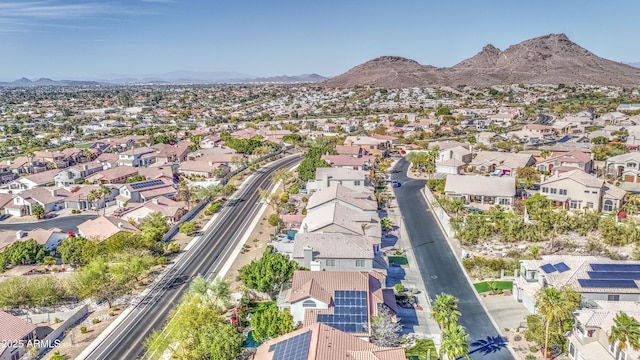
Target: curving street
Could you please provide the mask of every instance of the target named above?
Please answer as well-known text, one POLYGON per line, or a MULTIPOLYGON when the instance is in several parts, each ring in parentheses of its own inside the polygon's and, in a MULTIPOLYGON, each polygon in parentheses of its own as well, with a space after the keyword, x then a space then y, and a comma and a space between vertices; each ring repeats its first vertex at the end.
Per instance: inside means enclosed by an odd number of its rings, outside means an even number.
POLYGON ((18 230, 29 231, 38 228, 50 229, 55 227, 60 229, 65 232, 70 231, 77 232, 77 226, 85 221, 98 217, 95 213, 91 214, 82 214, 59 217, 56 218, 31 222, 26 222, 0 223, 0 230, 18 230))
POLYGON ((464 273, 441 230, 435 217, 431 214, 425 199, 421 193, 425 185, 425 180, 409 179, 406 175, 409 165, 403 158, 396 165, 395 169, 400 171, 393 174, 393 179, 401 182, 401 186, 394 189, 398 204, 403 217, 406 231, 409 237, 414 254, 430 299, 432 303, 438 293, 448 293, 459 299, 459 309, 462 314, 459 323, 465 327, 470 336, 469 342, 472 359, 510 360, 514 359, 502 338, 477 298, 475 290, 469 283, 464 273))
POLYGON ((225 262, 247 229, 250 222, 260 209, 258 188, 268 188, 271 184, 271 173, 278 168, 289 168, 301 160, 297 155, 279 160, 259 170, 241 188, 237 196, 243 200, 233 207, 223 207, 215 224, 209 228, 193 247, 185 251, 168 272, 153 287, 149 293, 134 306, 132 310, 99 345, 83 359, 135 359, 144 355, 144 340, 152 331, 162 328, 169 313, 180 300, 181 296, 188 288, 190 279, 200 274, 212 278, 225 262))

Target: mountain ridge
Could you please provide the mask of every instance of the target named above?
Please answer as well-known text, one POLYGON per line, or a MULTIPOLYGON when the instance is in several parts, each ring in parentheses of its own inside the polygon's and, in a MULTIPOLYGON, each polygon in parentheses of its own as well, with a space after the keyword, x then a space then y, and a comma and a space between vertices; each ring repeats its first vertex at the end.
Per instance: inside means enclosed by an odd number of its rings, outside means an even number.
POLYGON ((506 85, 522 83, 531 84, 573 84, 632 86, 640 86, 640 69, 600 57, 574 43, 564 33, 544 35, 523 41, 501 50, 490 44, 486 45, 477 54, 450 67, 439 68, 429 65, 422 65, 413 60, 395 56, 382 56, 355 66, 343 74, 323 82, 319 85, 330 88, 343 88, 357 86, 369 86, 385 88, 419 87, 430 86, 457 86, 461 85, 478 86, 506 85))

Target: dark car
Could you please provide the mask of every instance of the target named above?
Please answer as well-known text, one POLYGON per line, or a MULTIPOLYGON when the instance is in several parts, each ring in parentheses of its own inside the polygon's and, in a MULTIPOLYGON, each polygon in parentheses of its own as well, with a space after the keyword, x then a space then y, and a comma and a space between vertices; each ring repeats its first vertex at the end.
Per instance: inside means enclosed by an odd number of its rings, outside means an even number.
POLYGON ((239 201, 239 199, 237 198, 233 198, 229 200, 228 205, 229 206, 235 206, 239 201))
POLYGON ((400 187, 401 185, 401 183, 399 181, 395 180, 393 180, 392 183, 392 187, 400 187))

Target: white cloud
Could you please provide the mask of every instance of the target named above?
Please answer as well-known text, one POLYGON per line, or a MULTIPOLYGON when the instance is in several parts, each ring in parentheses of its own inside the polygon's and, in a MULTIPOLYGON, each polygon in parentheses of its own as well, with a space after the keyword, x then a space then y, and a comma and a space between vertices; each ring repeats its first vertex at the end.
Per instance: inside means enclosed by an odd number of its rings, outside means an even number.
POLYGON ((58 2, 45 1, 39 2, 16 2, 0 3, 0 18, 14 18, 37 19, 64 19, 84 17, 115 12, 115 8, 107 4, 95 2, 76 4, 66 4, 58 2))

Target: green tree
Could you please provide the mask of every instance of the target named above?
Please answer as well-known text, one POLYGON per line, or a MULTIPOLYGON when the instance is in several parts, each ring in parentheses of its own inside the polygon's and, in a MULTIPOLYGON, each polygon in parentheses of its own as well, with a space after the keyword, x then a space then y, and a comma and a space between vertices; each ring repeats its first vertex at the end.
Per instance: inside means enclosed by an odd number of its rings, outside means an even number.
POLYGON ((222 322, 209 325, 197 330, 196 334, 193 338, 193 342, 191 346, 195 353, 193 358, 200 359, 209 359, 232 360, 237 358, 241 351, 243 340, 243 336, 230 324, 222 322))
POLYGON ((195 230, 195 223, 192 221, 185 221, 179 225, 179 231, 184 234, 189 235, 191 235, 195 230))
POLYGON ((466 332, 464 327, 453 322, 450 322, 443 330, 443 338, 440 351, 441 358, 442 357, 446 356, 451 359, 457 359, 462 358, 470 360, 468 340, 469 340, 469 336, 466 332))
POLYGON ((292 175, 288 169, 283 168, 275 170, 271 175, 271 178, 274 184, 275 183, 280 182, 282 186, 282 190, 285 194, 286 192, 286 187, 287 183, 292 177, 292 175))
POLYGON ((392 221, 387 217, 385 217, 380 220, 382 230, 389 230, 393 229, 394 225, 392 221))
POLYGON ((294 272, 297 268, 297 263, 289 260, 288 256, 281 254, 275 253, 273 246, 267 246, 266 250, 261 258, 250 263, 242 267, 239 271, 241 280, 246 287, 255 290, 272 295, 279 289, 282 284, 290 280, 294 272))
POLYGON ((558 289, 550 287, 546 287, 537 294, 536 307, 543 320, 545 329, 544 336, 544 351, 545 358, 549 348, 550 329, 552 324, 556 324, 561 327, 563 321, 572 320, 572 311, 576 309, 580 300, 580 295, 573 290, 567 289, 558 289))
POLYGON ((101 195, 98 189, 92 189, 87 196, 87 200, 92 203, 96 211, 96 215, 97 214, 99 213, 99 209, 98 204, 95 203, 95 201, 99 199, 101 196, 101 195))
POLYGON ((42 205, 38 204, 36 204, 32 206, 31 211, 31 215, 38 217, 36 218, 40 220, 45 213, 45 210, 42 205))
POLYGON ((269 225, 274 226, 274 227, 278 225, 279 224, 281 220, 279 215, 277 214, 272 214, 268 217, 268 221, 269 225))
POLYGON ((320 167, 330 167, 330 165, 320 157, 326 153, 336 153, 330 147, 326 146, 320 147, 313 147, 309 149, 306 153, 304 158, 301 162, 296 171, 298 172, 298 177, 303 181, 308 181, 312 179, 315 179, 316 169, 320 167))
POLYGON ((125 183, 132 183, 146 180, 146 177, 143 175, 135 175, 128 177, 125 181, 125 183))
POLYGON ((614 324, 611 329, 608 339, 609 343, 616 349, 616 354, 615 359, 620 359, 620 352, 630 347, 634 350, 640 350, 640 324, 636 318, 630 316, 624 312, 619 312, 614 319, 614 324))
POLYGON ((38 244, 34 239, 29 239, 24 241, 16 241, 4 249, 0 254, 0 270, 5 271, 9 266, 16 265, 20 265, 39 262, 44 260, 48 253, 45 247, 38 244))
POLYGON ((56 351, 50 358, 50 360, 66 360, 67 358, 66 356, 62 354, 58 351, 56 351))
POLYGON ((61 243, 55 250, 60 254, 62 263, 67 264, 80 265, 89 263, 95 256, 97 251, 97 248, 95 244, 89 240, 78 236, 69 237, 61 242, 61 243))
POLYGON ((144 244, 149 248, 150 248, 158 242, 161 241, 163 237, 169 229, 169 226, 166 219, 162 213, 159 212, 155 212, 148 215, 140 221, 140 229, 142 232, 142 239, 144 244))
POLYGON ((290 332, 294 330, 292 314, 285 310, 278 310, 278 308, 274 306, 270 306, 263 310, 255 312, 252 316, 250 322, 253 329, 253 336, 255 340, 259 342, 264 340, 271 339, 290 332))
POLYGON ((82 298, 90 298, 99 301, 106 298, 109 302, 109 307, 111 307, 111 301, 113 293, 117 290, 114 283, 112 285, 108 265, 102 257, 97 257, 90 263, 75 272, 71 280, 71 284, 77 294, 82 298))
POLYGON ((199 187, 195 194, 196 199, 207 202, 214 200, 223 190, 223 186, 218 184, 212 185, 205 187, 199 187))
POLYGON ((446 293, 442 293, 437 295, 435 300, 432 305, 432 309, 431 316, 439 325, 441 329, 445 329, 450 323, 456 323, 461 314, 458 308, 458 299, 451 295, 446 293))

